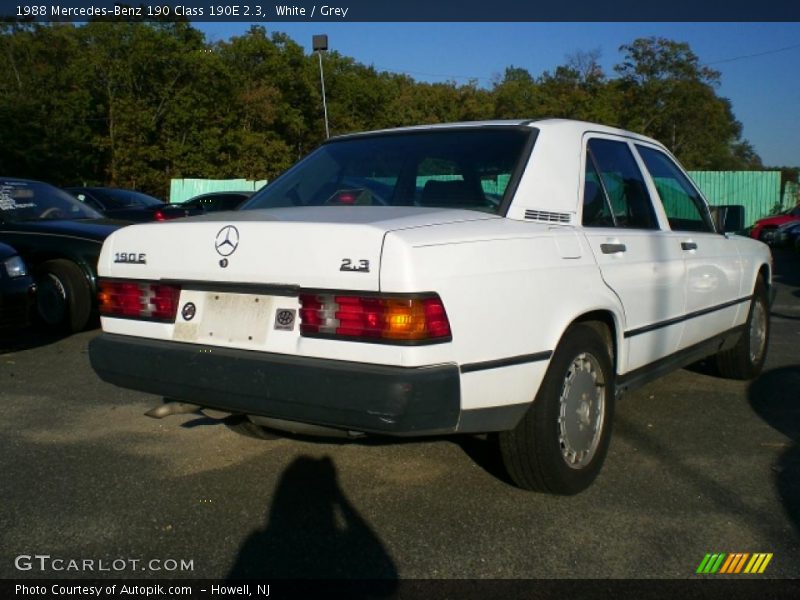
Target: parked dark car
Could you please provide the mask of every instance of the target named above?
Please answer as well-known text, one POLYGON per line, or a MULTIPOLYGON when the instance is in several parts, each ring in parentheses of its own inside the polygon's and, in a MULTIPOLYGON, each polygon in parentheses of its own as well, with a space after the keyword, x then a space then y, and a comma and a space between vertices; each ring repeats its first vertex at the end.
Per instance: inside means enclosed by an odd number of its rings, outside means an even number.
POLYGON ((800 221, 783 224, 777 228, 774 238, 774 245, 789 248, 800 252, 800 221))
POLYGON ((195 196, 183 202, 164 205, 157 211, 156 220, 166 220, 183 217, 204 214, 208 212, 235 210, 254 194, 250 191, 225 191, 221 192, 212 192, 195 196))
POLYGON ((30 312, 35 290, 35 285, 24 261, 17 253, 15 249, 0 242, 0 329, 25 326, 29 323, 30 312))
POLYGON ((63 188, 82 202, 109 218, 140 222, 156 220, 156 211, 166 205, 163 201, 152 196, 133 190, 109 187, 70 187, 63 188))
POLYGON ((96 266, 103 242, 108 235, 127 223, 107 219, 63 190, 39 181, 0 177, 0 241, 14 247, 27 264, 37 284, 36 311, 41 321, 53 328, 80 331, 87 326, 96 307, 96 266))

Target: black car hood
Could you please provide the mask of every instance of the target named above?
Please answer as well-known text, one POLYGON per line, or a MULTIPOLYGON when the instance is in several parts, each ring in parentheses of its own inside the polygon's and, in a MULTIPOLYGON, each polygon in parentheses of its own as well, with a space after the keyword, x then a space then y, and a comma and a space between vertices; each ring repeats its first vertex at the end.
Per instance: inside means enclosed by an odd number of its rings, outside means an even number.
POLYGON ((0 260, 3 260, 12 256, 16 255, 17 253, 12 247, 4 243, 0 243, 0 260))
POLYGON ((108 219, 83 219, 81 220, 50 220, 24 221, 8 223, 0 223, 0 231, 15 232, 44 233, 58 235, 76 236, 101 242, 114 231, 128 224, 127 222, 108 219))

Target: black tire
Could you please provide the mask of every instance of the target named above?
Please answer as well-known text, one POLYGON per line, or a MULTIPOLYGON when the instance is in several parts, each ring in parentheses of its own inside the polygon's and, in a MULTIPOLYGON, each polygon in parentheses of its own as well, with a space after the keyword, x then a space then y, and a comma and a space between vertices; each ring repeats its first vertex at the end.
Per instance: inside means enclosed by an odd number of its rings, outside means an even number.
POLYGON ((609 447, 614 409, 615 389, 614 371, 606 343, 596 330, 586 324, 575 324, 567 330, 555 351, 543 381, 533 403, 515 429, 499 434, 500 449, 504 465, 512 481, 523 489, 566 495, 576 494, 589 486, 596 478, 602 466, 609 447), (596 391, 595 405, 584 403, 587 393, 578 395, 582 388, 596 391), (577 414, 570 423, 561 419, 562 396, 565 392, 564 414, 577 414), (585 449, 574 454, 570 438, 582 444, 585 449), (594 420, 596 434, 585 427, 594 420), (575 409, 575 401, 581 402, 579 409, 575 409), (573 411, 566 410, 571 403, 573 411))
POLYGON ((768 233, 773 234, 776 228, 774 227, 764 227, 759 233, 758 239, 764 243, 770 245, 775 242, 773 237, 771 241, 766 239, 766 234, 768 233))
POLYGON ((91 315, 92 303, 91 288, 81 268, 73 262, 61 258, 42 263, 36 271, 37 291, 36 305, 38 318, 46 327, 55 330, 78 332, 85 328, 91 315))
POLYGON ((759 275, 754 291, 743 333, 734 347, 720 352, 716 355, 716 363, 720 375, 727 378, 741 380, 749 380, 760 374, 766 359, 770 329, 770 322, 768 296, 766 286, 759 275))

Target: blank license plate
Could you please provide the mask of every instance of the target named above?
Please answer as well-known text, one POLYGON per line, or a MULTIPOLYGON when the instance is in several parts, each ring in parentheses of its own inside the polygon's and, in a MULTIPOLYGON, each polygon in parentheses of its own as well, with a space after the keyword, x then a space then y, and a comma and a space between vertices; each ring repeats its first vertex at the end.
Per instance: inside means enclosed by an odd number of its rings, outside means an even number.
POLYGON ((199 341, 225 343, 264 343, 272 323, 273 304, 271 296, 209 292, 205 295, 203 312, 198 334, 199 341))

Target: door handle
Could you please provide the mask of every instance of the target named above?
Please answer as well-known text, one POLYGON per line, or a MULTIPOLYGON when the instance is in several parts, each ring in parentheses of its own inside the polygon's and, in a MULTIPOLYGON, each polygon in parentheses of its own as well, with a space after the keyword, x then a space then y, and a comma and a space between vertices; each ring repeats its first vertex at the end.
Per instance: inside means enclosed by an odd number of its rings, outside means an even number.
POLYGON ((681 247, 683 251, 696 250, 698 245, 694 242, 681 242, 681 247))
POLYGON ((626 245, 622 243, 602 243, 600 246, 602 253, 607 254, 614 254, 624 252, 626 251, 626 245))

